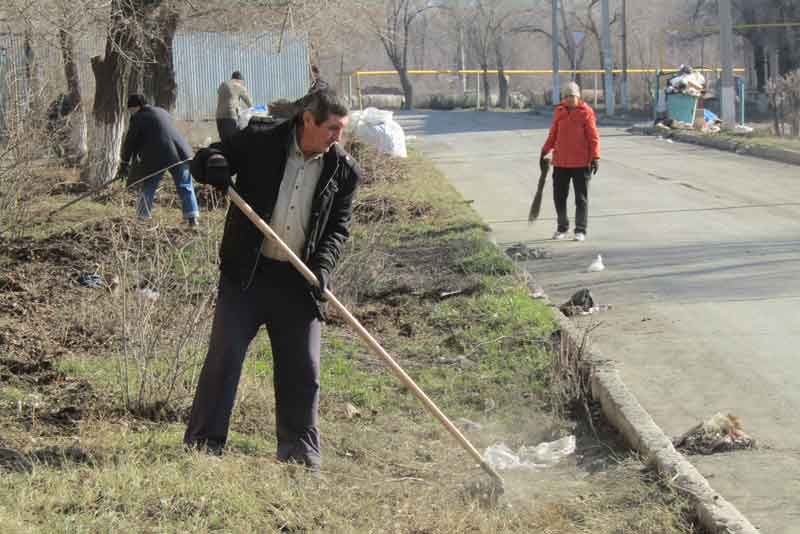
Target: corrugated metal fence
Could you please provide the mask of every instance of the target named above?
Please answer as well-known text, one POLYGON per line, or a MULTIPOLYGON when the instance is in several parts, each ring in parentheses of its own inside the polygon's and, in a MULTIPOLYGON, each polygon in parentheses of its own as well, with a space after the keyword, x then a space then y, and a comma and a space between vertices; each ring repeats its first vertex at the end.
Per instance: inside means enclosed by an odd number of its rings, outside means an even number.
MULTIPOLYGON (((296 99, 305 94, 310 84, 308 46, 304 36, 286 34, 281 42, 279 34, 269 33, 224 33, 178 32, 175 37, 173 50, 177 82, 177 118, 188 120, 214 119, 218 86, 235 70, 241 71, 254 103, 265 104, 280 98, 296 99)), ((22 120, 31 106, 46 107, 57 94, 66 90, 61 55, 57 46, 42 46, 42 42, 35 42, 33 64, 26 55, 23 35, 0 33, 0 132, 12 116, 22 120), (29 87, 26 68, 32 69, 30 75, 35 87, 29 87)), ((104 39, 83 34, 76 39, 76 44, 84 104, 91 110, 94 94, 95 82, 90 63, 90 56, 102 53, 104 39)))
POLYGON ((17 40, 11 34, 0 34, 0 130, 2 130, 6 120, 6 116, 13 111, 11 107, 21 100, 20 97, 24 88, 16 81, 25 77, 18 74, 19 70, 24 68, 24 56, 18 48, 17 40))
POLYGON ((237 69, 242 73, 245 84, 255 104, 266 104, 280 98, 294 100, 305 94, 309 86, 309 53, 306 39, 300 36, 284 35, 282 42, 278 33, 227 33, 194 32, 176 34, 173 47, 177 86, 177 101, 176 118, 184 120, 212 119, 216 115, 217 89, 221 82, 229 79, 232 72, 237 69))

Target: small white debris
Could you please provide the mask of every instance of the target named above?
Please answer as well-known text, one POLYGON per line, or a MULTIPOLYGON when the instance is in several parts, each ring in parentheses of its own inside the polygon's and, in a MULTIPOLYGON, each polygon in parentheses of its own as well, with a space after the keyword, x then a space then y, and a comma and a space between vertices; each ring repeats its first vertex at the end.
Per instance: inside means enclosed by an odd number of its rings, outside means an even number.
POLYGON ((345 405, 344 409, 345 413, 345 417, 348 419, 352 419, 361 416, 361 412, 357 407, 352 404, 348 402, 345 405))
POLYGON ((599 272, 604 270, 605 268, 602 257, 599 253, 597 257, 590 265, 587 270, 589 272, 599 272))
POLYGON ((159 299, 160 295, 158 291, 153 290, 149 288, 140 288, 136 290, 136 294, 140 297, 146 300, 155 301, 159 299))

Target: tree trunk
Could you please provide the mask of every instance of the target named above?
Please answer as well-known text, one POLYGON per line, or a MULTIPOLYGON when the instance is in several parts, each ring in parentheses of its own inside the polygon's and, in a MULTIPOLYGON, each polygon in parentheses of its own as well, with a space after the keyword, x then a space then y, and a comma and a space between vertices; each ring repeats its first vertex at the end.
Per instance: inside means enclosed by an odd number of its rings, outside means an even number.
POLYGON ((767 80, 766 63, 764 58, 765 50, 763 46, 759 44, 760 45, 753 44, 753 51, 755 72, 757 81, 757 87, 759 92, 764 92, 767 80))
POLYGON ((35 98, 38 93, 38 85, 35 74, 36 67, 35 65, 36 59, 33 44, 32 33, 30 29, 26 29, 24 33, 24 58, 26 89, 26 95, 25 110, 29 111, 36 108, 35 98))
POLYGON ((165 8, 158 20, 158 37, 151 41, 151 52, 156 61, 148 63, 144 73, 144 91, 150 102, 171 112, 175 110, 177 98, 177 84, 175 78, 175 70, 173 58, 173 44, 179 21, 179 15, 177 11, 165 8))
POLYGON ((405 98, 403 109, 408 110, 413 109, 413 86, 407 72, 407 68, 397 68, 405 98))
POLYGON ((75 61, 75 47, 74 38, 62 28, 59 32, 59 36, 65 75, 68 89, 67 96, 69 107, 67 111, 65 129, 65 156, 68 164, 72 166, 80 166, 85 159, 88 151, 87 142, 87 120, 85 110, 82 103, 82 98, 79 69, 75 61))
POLYGON ((96 82, 93 114, 94 127, 90 153, 81 175, 81 179, 93 186, 99 186, 113 179, 116 173, 123 139, 125 105, 129 78, 131 70, 131 61, 127 58, 135 48, 129 20, 131 15, 138 7, 122 0, 112 0, 111 5, 112 18, 110 23, 111 27, 107 39, 104 57, 96 56, 92 58, 91 63, 96 82))
POLYGON ((495 48, 498 74, 498 92, 499 96, 498 103, 498 107, 502 109, 509 109, 509 79, 505 72, 502 51, 502 45, 498 38, 495 48))
POLYGON ((498 107, 505 109, 509 109, 509 78, 505 74, 504 70, 501 66, 498 70, 498 78, 499 96, 498 107))
POLYGON ((483 81, 484 102, 483 107, 484 111, 489 111, 491 107, 490 94, 490 85, 487 67, 483 67, 482 79, 483 81))

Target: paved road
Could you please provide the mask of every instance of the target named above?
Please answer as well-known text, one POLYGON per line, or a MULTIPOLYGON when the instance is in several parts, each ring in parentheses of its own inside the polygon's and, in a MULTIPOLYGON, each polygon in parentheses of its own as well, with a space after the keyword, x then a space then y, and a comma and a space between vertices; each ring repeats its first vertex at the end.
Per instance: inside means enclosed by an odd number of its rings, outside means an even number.
POLYGON ((614 308, 593 318, 602 323, 593 333, 593 342, 607 357, 617 360, 624 380, 667 435, 678 435, 719 411, 739 416, 746 430, 762 444, 761 450, 692 458, 697 468, 765 534, 800 534, 800 286, 800 168, 647 137, 632 136, 619 129, 601 128, 603 155, 600 174, 591 181, 588 239, 585 243, 549 241, 556 224, 549 183, 540 221, 530 227, 525 220, 533 192, 538 153, 547 133, 548 119, 519 113, 431 112, 402 114, 399 119, 413 139, 491 226, 495 240, 502 245, 521 242, 550 249, 553 259, 532 261, 526 266, 555 302, 565 301, 577 288, 590 287, 596 299, 614 308), (599 252, 603 255, 607 269, 601 273, 584 272, 599 252))

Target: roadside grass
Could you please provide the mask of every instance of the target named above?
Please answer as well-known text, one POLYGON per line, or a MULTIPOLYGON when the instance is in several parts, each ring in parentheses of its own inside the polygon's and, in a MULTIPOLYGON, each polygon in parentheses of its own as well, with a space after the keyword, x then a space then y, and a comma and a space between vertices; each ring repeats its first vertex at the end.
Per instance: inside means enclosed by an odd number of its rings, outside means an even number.
MULTIPOLYGON (((123 336, 119 320, 120 295, 109 288, 92 290, 65 283, 39 299, 23 300, 32 287, 8 295, 25 303, 24 312, 0 332, 14 362, 32 362, 26 373, 11 373, 11 363, 0 359, 0 448, 15 448, 32 460, 28 470, 0 460, 0 523, 7 532, 189 532, 518 533, 543 532, 676 534, 694 532, 687 502, 604 433, 595 436, 581 421, 565 420, 545 408, 551 401, 554 323, 545 304, 529 297, 525 279, 513 264, 487 241, 485 225, 427 161, 414 154, 388 179, 376 178, 360 190, 351 242, 332 281, 332 289, 419 384, 462 429, 479 450, 500 441, 514 448, 577 433, 579 452, 554 468, 506 473, 507 493, 500 506, 487 507, 474 497, 475 483, 487 478, 464 451, 333 313, 323 333, 320 423, 323 440, 323 475, 318 479, 299 468, 276 463, 271 351, 263 330, 254 341, 243 371, 226 454, 221 458, 185 451, 181 442, 191 395, 175 394, 166 413, 130 414, 121 402, 119 365, 123 336), (56 336, 43 327, 26 330, 25 321, 47 307, 50 322, 71 324, 56 336), (78 344, 71 339, 79 325, 88 331, 78 344), (52 368, 39 362, 54 359, 52 368)), ((174 282, 183 281, 212 294, 217 280, 207 272, 216 263, 209 255, 222 234, 222 210, 205 213, 200 234, 182 232, 175 211, 159 206, 157 218, 184 267, 167 269, 170 291, 161 291, 162 306, 197 305, 174 282)), ((37 227, 35 245, 76 230, 99 236, 119 231, 131 209, 129 202, 110 205, 84 202, 55 226, 37 227)), ((113 241, 108 254, 120 254, 158 237, 136 227, 128 240, 113 241)), ((70 277, 98 262, 99 257, 86 257, 39 272, 70 277)), ((154 348, 155 368, 170 367, 175 350, 166 344, 154 348)), ((196 361, 179 378, 190 392, 199 365, 196 361)), ((201 347, 208 335, 206 321, 191 337, 201 347)), ((181 327, 164 319, 159 325, 166 334, 177 335, 181 327)), ((66 198, 50 197, 35 209, 43 211, 66 198)), ((27 273, 24 262, 7 261, 14 273, 27 273)), ((143 263, 133 271, 141 274, 158 269, 143 263)), ((111 262, 101 262, 100 272, 114 273, 111 262)), ((122 293, 136 290, 133 283, 119 286, 122 293)))
POLYGON ((776 136, 768 129, 756 129, 753 133, 744 135, 739 135, 723 132, 708 135, 716 137, 722 137, 743 143, 756 146, 763 146, 773 148, 779 148, 796 151, 800 152, 800 138, 788 136, 776 136))

